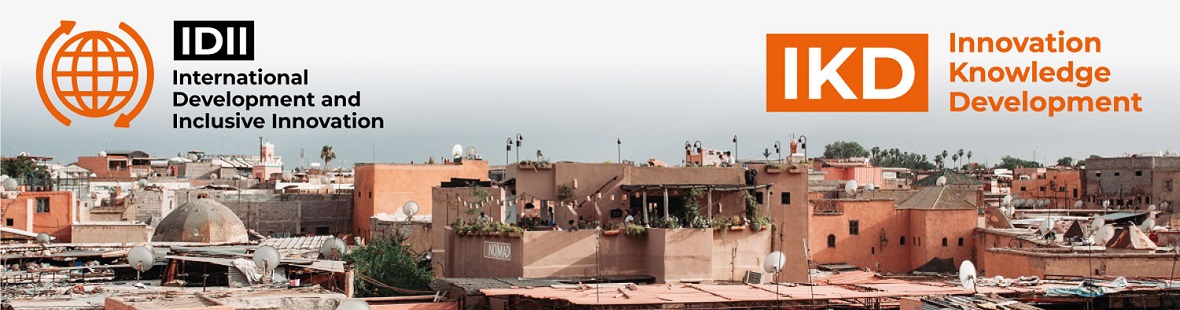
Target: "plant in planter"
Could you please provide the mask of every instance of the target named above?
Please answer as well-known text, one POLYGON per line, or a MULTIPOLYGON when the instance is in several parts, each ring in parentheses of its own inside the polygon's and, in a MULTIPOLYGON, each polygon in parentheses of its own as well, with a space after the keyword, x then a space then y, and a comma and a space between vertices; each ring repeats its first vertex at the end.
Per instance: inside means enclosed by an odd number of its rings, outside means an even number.
POLYGON ((608 221, 603 227, 603 235, 613 236, 614 235, 618 235, 625 227, 623 223, 614 221, 608 221))
POLYGON ((556 197, 559 203, 563 204, 571 201, 574 196, 574 192, 573 188, 567 185, 560 185, 557 189, 556 197))
POLYGON ((651 225, 653 228, 676 229, 682 228, 683 226, 679 218, 670 215, 666 221, 661 217, 657 218, 653 220, 651 225))
POLYGON ((744 230, 745 228, 746 222, 743 217, 737 216, 739 215, 733 215, 729 222, 730 227, 729 225, 730 230, 744 230))
POLYGON ((771 163, 766 166, 766 172, 769 173, 779 173, 783 171, 786 167, 783 165, 779 163, 771 163))
POLYGON ((763 216, 759 216, 752 218, 750 223, 752 230, 759 231, 766 228, 771 227, 773 222, 769 217, 763 216))
POLYGON ((688 223, 691 228, 697 228, 701 229, 709 227, 709 222, 700 216, 699 213, 700 206, 699 201, 703 195, 703 191, 699 188, 692 188, 687 191, 686 196, 686 201, 684 215, 688 223))
POLYGON ((629 223, 625 225, 624 231, 625 229, 624 234, 630 237, 641 237, 646 235, 646 227, 634 224, 629 223))

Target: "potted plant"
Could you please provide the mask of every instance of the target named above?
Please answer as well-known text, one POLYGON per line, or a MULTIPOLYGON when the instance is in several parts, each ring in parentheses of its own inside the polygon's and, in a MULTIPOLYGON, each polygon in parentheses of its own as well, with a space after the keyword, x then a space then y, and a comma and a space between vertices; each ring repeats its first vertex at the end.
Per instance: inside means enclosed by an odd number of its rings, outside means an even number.
POLYGON ((629 223, 625 225, 624 234, 630 237, 635 237, 637 238, 646 235, 646 227, 634 224, 629 223))
POLYGON ((561 185, 557 187, 556 197, 559 203, 563 204, 571 201, 574 196, 574 192, 573 188, 567 185, 561 185))
POLYGON ((624 226, 622 222, 609 221, 604 225, 603 229, 602 234, 608 236, 614 236, 620 234, 624 226))
POLYGON ((745 222, 743 218, 737 215, 734 215, 729 222, 729 229, 735 231, 745 230, 745 222))
POLYGON ((789 166, 788 172, 794 174, 802 173, 806 170, 802 168, 805 166, 794 164, 789 166))
POLYGON ((774 174, 781 173, 784 169, 783 165, 781 164, 775 163, 771 163, 766 166, 766 172, 769 173, 774 174))

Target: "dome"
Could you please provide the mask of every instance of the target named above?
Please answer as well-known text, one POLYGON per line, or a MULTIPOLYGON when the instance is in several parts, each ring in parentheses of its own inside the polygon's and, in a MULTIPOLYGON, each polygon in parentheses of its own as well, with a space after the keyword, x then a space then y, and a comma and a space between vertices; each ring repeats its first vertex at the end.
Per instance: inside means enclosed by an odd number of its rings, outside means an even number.
POLYGON ((195 199, 183 204, 178 208, 169 213, 156 227, 152 240, 154 242, 188 242, 217 243, 222 242, 243 243, 248 241, 247 231, 241 219, 232 211, 222 204, 210 199, 195 199))

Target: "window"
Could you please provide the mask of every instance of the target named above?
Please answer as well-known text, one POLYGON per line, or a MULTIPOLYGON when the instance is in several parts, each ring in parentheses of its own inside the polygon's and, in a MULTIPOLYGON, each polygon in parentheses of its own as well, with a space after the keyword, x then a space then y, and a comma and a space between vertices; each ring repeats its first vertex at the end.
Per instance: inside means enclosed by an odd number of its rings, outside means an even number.
POLYGON ((1095 172, 1095 177, 1101 177, 1101 172, 1099 171, 1097 172, 1095 172))
POLYGON ((1039 186, 1039 190, 1042 192, 1045 192, 1046 191, 1046 187, 1045 186, 1041 186, 1040 188, 1039 186))
POLYGON ((13 226, 14 224, 14 219, 10 218, 5 218, 6 226, 13 226))
POLYGON ((1116 177, 1121 175, 1121 172, 1116 172, 1115 171, 1114 176, 1116 176, 1116 177))
POLYGON ((857 220, 850 220, 849 223, 849 234, 852 235, 858 235, 859 233, 859 221, 857 220))
POLYGON ((315 234, 318 236, 330 235, 329 227, 323 226, 319 226, 315 228, 315 234))
POLYGON ((1143 176, 1143 172, 1142 170, 1138 170, 1135 172, 1135 176, 1143 176))
POLYGON ((1172 179, 1167 179, 1164 184, 1165 190, 1170 192, 1173 191, 1174 184, 1172 179))
POLYGON ((875 255, 875 247, 871 247, 871 254, 875 255))
POLYGON ((901 245, 905 245, 906 241, 906 239, 903 235, 901 238, 900 236, 899 243, 901 245))
POLYGON ((49 213, 50 209, 49 198, 45 197, 39 197, 35 199, 35 203, 36 213, 49 213))
POLYGON ((368 198, 371 199, 372 199, 372 194, 371 190, 368 194, 368 198))
POLYGON ((1075 188, 1073 189, 1073 193, 1072 197, 1074 198, 1078 198, 1078 190, 1079 189, 1075 188))
POLYGON ((828 247, 832 248, 836 247, 836 238, 833 233, 827 236, 827 243, 828 247))
POLYGON ((948 246, 948 239, 944 237, 943 239, 942 237, 942 246, 944 247, 948 246))
POLYGON ((1019 188, 1021 189, 1019 190, 1023 191, 1027 191, 1027 188, 1023 186, 1019 188))
POLYGON ((754 193, 754 195, 753 195, 757 204, 759 205, 763 205, 764 203, 764 194, 766 193, 754 193))
POLYGON ((960 237, 958 240, 958 246, 962 247, 963 245, 964 247, 964 238, 960 237))
POLYGON ((791 202, 791 193, 789 192, 782 192, 784 193, 780 193, 781 204, 785 205, 789 205, 791 202))

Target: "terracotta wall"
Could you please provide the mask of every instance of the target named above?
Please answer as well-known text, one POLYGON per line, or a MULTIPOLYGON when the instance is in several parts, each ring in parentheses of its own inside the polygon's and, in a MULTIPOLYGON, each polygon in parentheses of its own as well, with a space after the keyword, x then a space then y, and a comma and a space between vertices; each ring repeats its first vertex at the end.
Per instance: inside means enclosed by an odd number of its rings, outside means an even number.
MULTIPOLYGON (((752 271, 763 273, 763 262, 772 249, 779 249, 778 241, 772 239, 776 233, 767 228, 761 231, 752 231, 748 227, 742 230, 724 230, 724 228, 714 229, 711 248, 712 254, 712 279, 726 281, 742 281, 746 271, 752 271)), ((788 257, 788 263, 801 260, 801 257, 788 257)))
POLYGON ((440 272, 446 277, 461 278, 518 277, 525 277, 523 265, 525 256, 524 239, 517 237, 495 236, 462 236, 454 234, 453 229, 445 229, 448 247, 447 258, 440 262, 438 256, 434 256, 436 274, 440 272), (510 244, 510 259, 499 259, 485 257, 485 250, 489 242, 510 244), (442 265, 442 270, 437 269, 442 265))
POLYGON ((1006 277, 1058 275, 1087 276, 1124 276, 1129 278, 1138 277, 1170 277, 1174 260, 1174 254, 1157 254, 1153 253, 1127 254, 1088 255, 1084 253, 1057 254, 1053 253, 1038 253, 1029 251, 1001 249, 989 249, 982 252, 984 264, 978 268, 989 277, 998 275, 1006 277))
MULTIPOLYGON (((783 270, 778 276, 777 281, 804 282, 808 279, 808 266, 804 256, 803 240, 808 237, 809 231, 808 210, 808 172, 811 168, 804 164, 795 164, 796 169, 784 169, 785 171, 777 173, 770 173, 763 164, 747 164, 748 168, 759 171, 755 181, 759 184, 774 184, 770 188, 759 191, 765 193, 764 203, 761 207, 761 211, 773 218, 776 227, 773 238, 782 245, 776 248, 782 250, 788 259, 783 270), (783 204, 783 198, 788 192, 790 196, 790 204, 783 204)), ((814 244, 814 240, 808 240, 808 244, 814 244)))
POLYGON ((155 229, 144 224, 116 224, 112 225, 98 224, 75 224, 71 227, 72 233, 72 238, 71 242, 78 243, 126 243, 149 242, 155 229))
POLYGON ((46 233, 56 238, 55 242, 72 242, 71 226, 76 219, 76 215, 74 195, 72 191, 56 191, 34 192, 22 192, 14 199, 6 199, 0 200, 0 204, 4 209, 3 220, 12 219, 13 223, 11 227, 36 233, 46 233), (49 212, 45 213, 36 212, 36 198, 47 198, 49 202, 49 212))
POLYGON ((836 204, 844 213, 836 215, 811 214, 810 247, 813 260, 820 264, 845 263, 890 273, 902 273, 911 271, 914 267, 909 259, 911 250, 915 245, 915 235, 911 233, 909 210, 896 210, 892 199, 842 199, 825 201, 836 204), (858 221, 859 235, 850 235, 849 225, 852 220, 858 221), (829 235, 836 235, 836 247, 829 247, 826 240, 829 235), (901 237, 906 238, 906 245, 901 245, 901 237), (882 233, 887 239, 886 243, 881 241, 882 233))
POLYGON ((936 258, 953 258, 956 267, 964 260, 970 259, 974 250, 973 232, 976 227, 978 220, 977 210, 910 210, 910 216, 911 234, 918 236, 921 240, 919 245, 911 248, 911 263, 913 268, 919 267, 936 258), (958 238, 963 238, 963 246, 958 245, 958 238), (941 242, 944 237, 947 241, 946 246, 941 242))
POLYGON ((419 205, 419 216, 432 213, 432 188, 452 178, 460 178, 488 180, 487 162, 479 160, 466 160, 461 164, 431 165, 399 164, 368 164, 355 167, 353 233, 366 237, 370 230, 369 218, 378 213, 394 214, 400 212, 400 208, 408 201, 416 201, 419 205))

